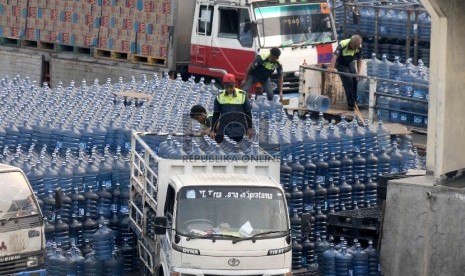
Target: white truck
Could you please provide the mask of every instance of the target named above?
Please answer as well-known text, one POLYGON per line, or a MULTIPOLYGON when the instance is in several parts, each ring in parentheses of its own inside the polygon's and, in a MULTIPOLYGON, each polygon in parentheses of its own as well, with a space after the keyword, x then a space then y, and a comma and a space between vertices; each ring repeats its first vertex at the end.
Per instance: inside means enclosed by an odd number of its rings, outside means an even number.
POLYGON ((0 163, 0 185, 1 189, 0 196, 0 275, 12 275, 16 274, 23 275, 45 275, 44 265, 45 247, 45 233, 42 213, 24 172, 19 168, 0 163))
POLYGON ((130 226, 137 233, 139 254, 148 275, 291 275, 292 249, 289 218, 284 192, 279 183, 280 163, 269 156, 263 160, 219 160, 204 158, 195 160, 191 159, 164 159, 159 157, 145 140, 152 134, 133 132, 132 138, 131 188, 130 209, 130 226))

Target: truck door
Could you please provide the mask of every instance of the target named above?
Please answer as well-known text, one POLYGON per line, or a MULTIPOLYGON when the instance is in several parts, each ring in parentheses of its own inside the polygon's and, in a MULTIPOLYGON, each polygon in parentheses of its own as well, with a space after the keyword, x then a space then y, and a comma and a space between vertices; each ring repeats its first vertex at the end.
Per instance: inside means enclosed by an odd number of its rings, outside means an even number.
POLYGON ((248 8, 224 6, 218 5, 215 10, 216 14, 214 18, 212 41, 212 49, 209 67, 220 77, 226 73, 233 73, 239 81, 244 79, 246 70, 250 63, 254 60, 256 53, 256 44, 252 35, 250 13, 248 8))
MULTIPOLYGON (((194 19, 191 38, 190 61, 189 72, 193 74, 205 75, 209 75, 208 65, 211 54, 212 32, 213 21, 214 13, 214 6, 206 4, 197 4, 196 9, 194 15, 194 19)), ((189 27, 187 26, 179 26, 182 27, 189 27)))

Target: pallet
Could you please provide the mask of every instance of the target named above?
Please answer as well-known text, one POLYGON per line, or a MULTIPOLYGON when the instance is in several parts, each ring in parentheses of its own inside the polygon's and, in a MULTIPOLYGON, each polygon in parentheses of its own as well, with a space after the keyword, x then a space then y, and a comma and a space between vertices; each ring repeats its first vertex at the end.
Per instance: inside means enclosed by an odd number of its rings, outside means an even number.
POLYGON ((21 45, 21 39, 17 38, 0 37, 0 44, 6 46, 20 47, 21 45))
POLYGON ((368 241, 372 241, 376 245, 379 239, 379 230, 358 229, 347 227, 328 225, 328 235, 339 238, 343 237, 348 240, 349 244, 356 238, 362 245, 362 247, 366 247, 368 245, 368 241))
POLYGON ((166 58, 162 58, 150 56, 146 56, 134 54, 131 57, 131 59, 133 63, 137 63, 149 65, 162 65, 160 66, 166 65, 166 58))
POLYGON ((377 231, 379 229, 381 214, 380 208, 365 208, 363 209, 341 211, 334 214, 328 214, 328 225, 338 226, 343 227, 348 227, 358 229, 373 230, 377 231))
POLYGON ((117 60, 121 61, 125 61, 129 60, 131 54, 128 52, 124 52, 111 50, 105 49, 95 49, 94 52, 94 57, 104 59, 117 60))

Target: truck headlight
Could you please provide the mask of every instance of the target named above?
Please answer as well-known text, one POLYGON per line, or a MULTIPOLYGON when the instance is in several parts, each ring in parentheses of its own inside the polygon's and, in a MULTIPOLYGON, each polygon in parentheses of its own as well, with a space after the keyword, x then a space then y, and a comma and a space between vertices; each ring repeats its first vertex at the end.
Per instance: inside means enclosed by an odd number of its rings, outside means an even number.
POLYGON ((36 256, 31 256, 33 257, 28 257, 27 262, 27 267, 29 268, 38 266, 39 260, 38 262, 38 257, 36 256))

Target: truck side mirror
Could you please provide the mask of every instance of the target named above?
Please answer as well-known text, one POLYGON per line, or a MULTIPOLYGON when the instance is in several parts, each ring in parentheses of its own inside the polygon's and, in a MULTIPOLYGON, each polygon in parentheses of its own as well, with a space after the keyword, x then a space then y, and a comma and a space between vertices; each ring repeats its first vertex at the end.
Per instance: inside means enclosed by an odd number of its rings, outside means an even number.
POLYGON ((156 217, 154 221, 155 227, 155 234, 158 235, 164 235, 166 234, 166 230, 168 227, 168 221, 166 217, 156 217))
POLYGON ((258 30, 257 23, 255 21, 251 21, 253 22, 250 22, 250 30, 253 38, 256 38, 258 35, 258 30))

